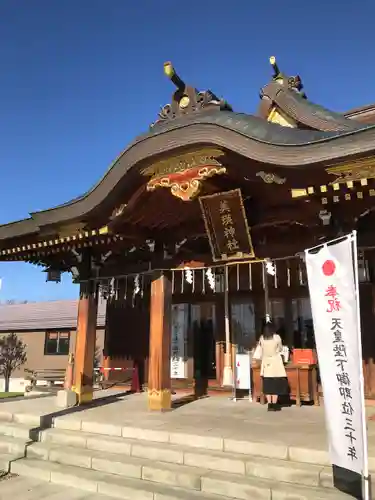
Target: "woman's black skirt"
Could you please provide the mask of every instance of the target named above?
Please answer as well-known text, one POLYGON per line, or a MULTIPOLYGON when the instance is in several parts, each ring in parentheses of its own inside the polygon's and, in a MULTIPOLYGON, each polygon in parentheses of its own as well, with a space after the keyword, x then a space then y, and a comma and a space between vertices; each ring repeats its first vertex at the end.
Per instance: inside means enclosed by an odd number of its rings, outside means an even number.
POLYGON ((288 379, 283 377, 263 377, 263 394, 268 395, 272 395, 283 396, 289 394, 289 388, 288 379))

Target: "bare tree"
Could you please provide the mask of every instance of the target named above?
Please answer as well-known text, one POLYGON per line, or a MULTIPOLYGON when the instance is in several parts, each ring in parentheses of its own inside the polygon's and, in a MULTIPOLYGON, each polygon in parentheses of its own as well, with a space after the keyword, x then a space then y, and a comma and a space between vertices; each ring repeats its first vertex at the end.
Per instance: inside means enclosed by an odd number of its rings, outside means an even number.
POLYGON ((9 392, 9 384, 12 373, 21 366, 26 363, 27 359, 26 348, 28 346, 19 339, 15 333, 11 333, 8 335, 0 338, 0 374, 4 375, 5 387, 5 392, 9 392))

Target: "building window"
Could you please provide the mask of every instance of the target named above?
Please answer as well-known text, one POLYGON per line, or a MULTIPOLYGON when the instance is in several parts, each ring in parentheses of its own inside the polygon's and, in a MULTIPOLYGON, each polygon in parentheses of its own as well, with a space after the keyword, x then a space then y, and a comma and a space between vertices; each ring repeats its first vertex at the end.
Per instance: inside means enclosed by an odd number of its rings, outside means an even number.
POLYGON ((45 343, 45 355, 69 355, 70 337, 70 332, 46 332, 45 343))

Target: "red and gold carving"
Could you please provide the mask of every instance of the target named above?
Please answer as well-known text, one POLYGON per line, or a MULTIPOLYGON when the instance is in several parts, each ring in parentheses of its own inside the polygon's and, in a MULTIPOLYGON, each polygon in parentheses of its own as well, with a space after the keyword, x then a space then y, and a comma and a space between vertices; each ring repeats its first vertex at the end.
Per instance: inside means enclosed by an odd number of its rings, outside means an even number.
POLYGON ((226 168, 216 159, 224 154, 222 151, 211 148, 208 148, 195 152, 186 153, 157 163, 146 169, 142 172, 144 176, 152 176, 147 185, 147 190, 152 191, 159 187, 165 187, 170 189, 172 194, 184 201, 189 201, 196 197, 200 191, 204 180, 213 176, 226 173, 226 168))

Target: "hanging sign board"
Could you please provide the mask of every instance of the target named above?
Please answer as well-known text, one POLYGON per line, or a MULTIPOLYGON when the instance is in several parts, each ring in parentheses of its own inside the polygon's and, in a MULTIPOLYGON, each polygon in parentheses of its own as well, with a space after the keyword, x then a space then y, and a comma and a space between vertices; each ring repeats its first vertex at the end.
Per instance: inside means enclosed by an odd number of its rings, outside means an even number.
POLYGON ((240 189, 199 197, 202 214, 204 219, 206 232, 209 240, 213 259, 215 261, 225 261, 229 260, 254 257, 254 252, 240 189))
POLYGON ((331 460, 333 465, 366 476, 367 447, 366 426, 363 387, 362 354, 358 296, 358 275, 355 271, 357 266, 355 233, 317 250, 306 250, 306 262, 313 320, 320 372, 323 390, 325 412, 331 460))

